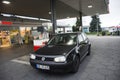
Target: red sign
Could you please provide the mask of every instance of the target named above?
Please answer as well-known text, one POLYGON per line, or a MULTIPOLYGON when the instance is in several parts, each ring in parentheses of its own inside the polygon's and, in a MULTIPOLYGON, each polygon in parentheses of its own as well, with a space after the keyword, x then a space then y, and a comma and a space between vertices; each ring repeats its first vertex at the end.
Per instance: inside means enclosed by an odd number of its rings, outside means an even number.
POLYGON ((3 25, 12 25, 13 23, 9 21, 0 21, 0 24, 3 25))

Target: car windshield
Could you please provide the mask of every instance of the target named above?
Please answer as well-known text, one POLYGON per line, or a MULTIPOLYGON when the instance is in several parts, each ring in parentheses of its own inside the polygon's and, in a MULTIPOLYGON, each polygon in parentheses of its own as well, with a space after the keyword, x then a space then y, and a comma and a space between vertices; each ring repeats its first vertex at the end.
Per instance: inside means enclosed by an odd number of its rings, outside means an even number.
POLYGON ((77 35, 75 34, 59 34, 55 36, 48 42, 48 45, 75 45, 77 42, 76 38, 77 40, 77 35))

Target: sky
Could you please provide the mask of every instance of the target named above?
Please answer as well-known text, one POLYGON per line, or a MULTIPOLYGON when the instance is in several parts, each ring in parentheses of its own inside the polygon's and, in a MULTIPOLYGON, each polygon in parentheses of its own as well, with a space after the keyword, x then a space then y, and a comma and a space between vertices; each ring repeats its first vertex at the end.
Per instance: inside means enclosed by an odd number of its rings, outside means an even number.
MULTIPOLYGON (((116 26, 120 24, 120 0, 108 0, 110 1, 109 4, 109 14, 100 15, 99 18, 100 16, 101 26, 102 27, 107 27, 116 26)), ((58 20, 57 24, 58 22, 58 25, 64 25, 73 26, 75 24, 76 20, 77 19, 74 18, 70 19, 58 20)), ((91 19, 91 17, 89 16, 85 17, 83 17, 83 26, 90 25, 91 19)))
POLYGON ((120 24, 120 0, 110 0, 109 9, 109 14, 102 15, 101 14, 100 19, 102 23, 101 26, 104 27, 115 26, 120 24))

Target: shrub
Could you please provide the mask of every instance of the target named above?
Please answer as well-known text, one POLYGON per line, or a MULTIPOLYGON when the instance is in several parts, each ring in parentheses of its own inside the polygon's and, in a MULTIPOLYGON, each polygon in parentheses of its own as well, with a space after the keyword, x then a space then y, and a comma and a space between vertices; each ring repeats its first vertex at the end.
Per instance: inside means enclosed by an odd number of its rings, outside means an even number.
POLYGON ((104 31, 102 31, 102 36, 105 36, 106 34, 106 32, 104 31))

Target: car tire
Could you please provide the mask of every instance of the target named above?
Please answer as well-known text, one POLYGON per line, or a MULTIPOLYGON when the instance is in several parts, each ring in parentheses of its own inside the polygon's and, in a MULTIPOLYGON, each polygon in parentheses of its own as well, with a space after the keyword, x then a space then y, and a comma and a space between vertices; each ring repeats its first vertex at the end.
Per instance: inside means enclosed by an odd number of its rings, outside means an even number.
POLYGON ((76 57, 72 66, 72 71, 70 72, 74 73, 78 72, 80 63, 80 59, 79 56, 76 56, 76 57))
POLYGON ((87 53, 88 57, 91 53, 91 46, 89 46, 88 51, 88 55, 87 53))

